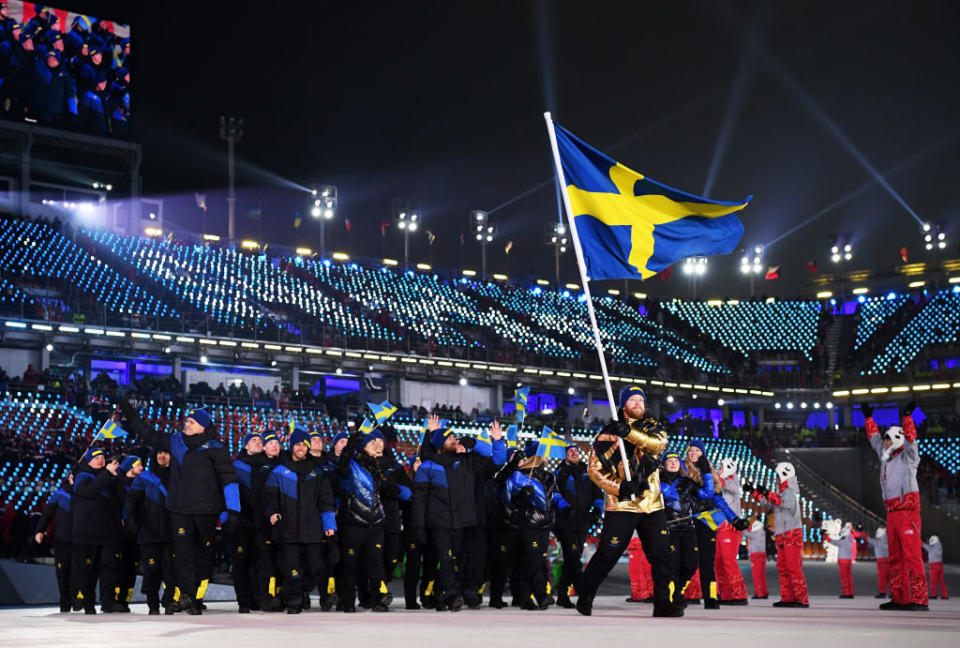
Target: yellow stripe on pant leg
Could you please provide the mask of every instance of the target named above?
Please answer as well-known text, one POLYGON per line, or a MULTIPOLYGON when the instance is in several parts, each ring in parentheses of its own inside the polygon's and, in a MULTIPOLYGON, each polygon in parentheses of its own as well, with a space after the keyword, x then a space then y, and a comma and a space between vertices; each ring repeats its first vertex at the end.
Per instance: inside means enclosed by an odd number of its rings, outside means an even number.
POLYGON ((276 595, 276 577, 270 577, 268 587, 268 593, 271 597, 276 595))
POLYGON ((715 599, 717 598, 717 584, 715 581, 711 581, 709 589, 710 593, 710 598, 715 599))
POLYGON ((198 601, 202 601, 205 595, 209 583, 209 579, 203 579, 200 584, 198 588, 196 597, 198 601))
POLYGON ((329 577, 327 587, 327 594, 330 595, 335 594, 336 590, 335 579, 334 577, 329 577))
MULTIPOLYGON (((675 588, 675 583, 672 579, 669 583, 669 600, 672 604, 674 600, 675 588)), ((689 580, 688 583, 689 585, 689 580)))
POLYGON ((430 580, 428 583, 424 593, 424 596, 431 596, 433 593, 434 585, 434 581, 430 580))

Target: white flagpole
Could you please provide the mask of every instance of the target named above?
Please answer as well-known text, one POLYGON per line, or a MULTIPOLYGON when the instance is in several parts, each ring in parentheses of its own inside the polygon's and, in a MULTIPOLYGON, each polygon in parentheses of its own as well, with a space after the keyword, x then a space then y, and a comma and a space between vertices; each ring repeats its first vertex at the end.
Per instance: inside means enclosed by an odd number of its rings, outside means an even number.
MULTIPOLYGON (((619 416, 617 405, 615 401, 605 360, 601 338, 595 313, 593 306, 588 277, 577 231, 574 223, 572 209, 566 187, 556 136, 554 124, 550 112, 545 112, 544 116, 547 126, 561 191, 569 228, 573 243, 584 292, 586 299, 586 303, 607 396, 609 401, 612 416, 615 420, 619 416)), ((627 481, 631 481, 631 474, 623 440, 618 437, 618 444, 624 469, 624 476, 627 481)))

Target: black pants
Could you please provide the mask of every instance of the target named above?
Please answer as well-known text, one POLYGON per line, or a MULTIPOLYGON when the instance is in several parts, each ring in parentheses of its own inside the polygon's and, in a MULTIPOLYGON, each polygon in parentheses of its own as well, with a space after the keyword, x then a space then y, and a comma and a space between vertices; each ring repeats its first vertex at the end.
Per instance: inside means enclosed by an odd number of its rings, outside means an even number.
POLYGON ((498 602, 502 601, 506 584, 513 571, 517 540, 517 531, 511 527, 501 526, 494 534, 494 545, 490 553, 491 567, 491 584, 490 597, 492 602, 498 602))
POLYGON ((674 600, 680 601, 684 590, 698 569, 700 561, 700 553, 698 547, 697 534, 690 521, 687 521, 670 529, 670 540, 672 552, 672 562, 673 576, 676 587, 674 594, 674 600))
POLYGON ((72 562, 72 544, 68 542, 56 541, 54 548, 55 567, 61 607, 70 606, 75 593, 71 588, 72 562))
POLYGON ((94 545, 74 545, 72 562, 74 598, 80 599, 79 604, 85 608, 93 608, 96 598, 96 585, 99 577, 101 607, 108 610, 113 609, 116 603, 116 590, 119 573, 118 549, 116 544, 94 545))
POLYGON ((354 606, 358 584, 361 578, 371 583, 371 595, 375 597, 383 593, 385 589, 383 570, 383 526, 368 527, 346 526, 341 529, 340 547, 342 564, 341 576, 342 584, 338 581, 337 590, 342 604, 348 608, 354 606))
POLYGON ((147 599, 148 607, 156 608, 161 604, 160 589, 162 583, 164 588, 162 603, 166 609, 173 602, 176 578, 174 564, 174 555, 173 542, 168 543, 149 543, 140 545, 140 563, 143 576, 141 587, 141 592, 147 599))
POLYGON ((254 585, 255 581, 257 548, 255 541, 255 527, 240 527, 237 531, 229 540, 232 557, 232 573, 235 592, 237 599, 238 607, 251 607, 256 599, 254 585))
POLYGON ((436 549, 438 565, 434 594, 438 602, 449 602, 462 593, 462 587, 461 573, 459 567, 459 558, 461 546, 462 530, 445 528, 428 528, 429 541, 436 549))
POLYGON ((406 605, 412 605, 417 602, 418 586, 421 575, 421 569, 423 553, 423 547, 416 541, 415 534, 406 528, 403 533, 404 573, 403 584, 404 582, 404 594, 406 605))
POLYGON ((217 519, 217 515, 185 515, 171 512, 171 524, 174 531, 174 543, 176 584, 181 594, 197 599, 202 599, 213 568, 213 543, 217 519))
POLYGON ((704 600, 717 599, 717 592, 715 572, 716 531, 709 529, 704 523, 695 523, 697 544, 699 552, 699 562, 701 589, 704 600))
POLYGON ((285 543, 280 546, 281 561, 283 565, 283 587, 282 594, 284 602, 287 608, 299 608, 302 602, 305 580, 316 584, 317 575, 323 567, 323 549, 321 543, 285 543))
POLYGON ((515 573, 515 577, 511 579, 511 590, 515 599, 525 602, 532 594, 538 605, 542 603, 547 594, 548 571, 547 562, 547 552, 549 540, 549 531, 538 529, 520 528, 517 534, 517 559, 515 573))
POLYGON ((571 587, 577 589, 583 572, 582 561, 583 548, 586 541, 586 533, 570 529, 557 529, 555 533, 562 552, 562 567, 557 589, 560 597, 567 596, 571 587))
POLYGON ((435 545, 431 542, 429 532, 426 545, 422 549, 422 572, 420 586, 420 590, 421 598, 426 597, 436 597, 439 585, 437 581, 438 575, 438 553, 435 545))
POLYGON ((123 539, 120 544, 120 573, 118 586, 120 590, 117 597, 117 602, 128 603, 132 599, 133 591, 135 585, 136 577, 140 569, 139 558, 139 548, 134 535, 123 539))
POLYGON ((393 578, 395 570, 403 556, 403 539, 400 531, 385 531, 384 536, 384 545, 383 556, 385 581, 389 583, 393 578))
POLYGON ((487 535, 485 527, 468 527, 462 530, 460 558, 460 571, 462 575, 462 589, 465 600, 478 601, 481 597, 481 591, 484 583, 487 558, 487 535))
POLYGON ((660 510, 652 513, 636 513, 612 511, 605 513, 602 530, 597 550, 584 571, 579 594, 593 600, 600 585, 625 551, 634 531, 638 533, 646 556, 651 565, 652 578, 654 582, 654 603, 663 605, 671 603, 672 575, 670 546, 664 511, 660 510))
POLYGON ((278 545, 271 538, 271 529, 257 529, 254 535, 255 553, 257 579, 254 586, 255 594, 262 605, 272 596, 276 595, 279 586, 278 579, 280 571, 278 545))

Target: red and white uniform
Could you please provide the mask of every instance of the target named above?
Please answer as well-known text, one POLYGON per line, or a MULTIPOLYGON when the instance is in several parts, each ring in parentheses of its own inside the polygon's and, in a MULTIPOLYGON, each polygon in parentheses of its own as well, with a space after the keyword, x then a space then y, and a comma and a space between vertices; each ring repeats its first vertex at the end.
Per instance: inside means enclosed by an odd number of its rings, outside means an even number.
POLYGON ((777 566, 782 604, 795 604, 809 605, 806 581, 802 569, 803 528, 799 502, 799 489, 793 465, 787 462, 780 462, 775 469, 778 480, 777 493, 768 493, 765 497, 755 490, 753 495, 756 500, 774 513, 774 528, 777 551, 777 566))
POLYGON ((868 537, 867 541, 871 546, 873 550, 877 565, 878 595, 886 596, 889 588, 889 554, 888 545, 885 528, 878 528, 876 532, 875 538, 868 537))
MULTIPOLYGON (((729 521, 725 521, 718 527, 716 539, 715 568, 719 597, 722 601, 747 599, 747 592, 742 574, 737 563, 738 550, 742 539, 742 532, 735 530, 729 521)), ((723 458, 716 475, 719 482, 724 500, 738 518, 742 516, 741 489, 736 464, 731 458, 723 458)))
POLYGON ((930 568, 930 595, 936 598, 939 587, 939 594, 942 599, 949 599, 949 594, 944 580, 943 563, 943 549, 938 536, 934 535, 929 538, 929 543, 925 543, 921 546, 927 551, 930 568))
POLYGON ((636 601, 651 599, 653 595, 653 583, 651 575, 651 566, 645 556, 640 539, 634 536, 628 545, 629 558, 628 568, 631 590, 631 598, 636 601))
POLYGON ((892 427, 882 436, 872 416, 866 419, 865 424, 868 439, 881 461, 880 478, 887 519, 887 536, 890 560, 889 579, 892 601, 901 605, 917 604, 928 605, 927 581, 922 559, 922 545, 919 488, 916 477, 919 460, 916 428, 910 415, 902 417, 902 428, 892 427), (883 440, 885 436, 894 441, 888 450, 883 447, 883 440))
POLYGON ((748 544, 748 552, 750 557, 754 592, 754 598, 766 598, 769 594, 766 576, 766 532, 761 521, 754 521, 749 531, 745 533, 748 544))
POLYGON ((849 529, 845 527, 840 538, 833 540, 826 540, 824 544, 832 544, 838 548, 838 564, 841 581, 841 596, 846 597, 854 597, 854 589, 852 575, 852 560, 853 544, 852 539, 849 534, 849 529))

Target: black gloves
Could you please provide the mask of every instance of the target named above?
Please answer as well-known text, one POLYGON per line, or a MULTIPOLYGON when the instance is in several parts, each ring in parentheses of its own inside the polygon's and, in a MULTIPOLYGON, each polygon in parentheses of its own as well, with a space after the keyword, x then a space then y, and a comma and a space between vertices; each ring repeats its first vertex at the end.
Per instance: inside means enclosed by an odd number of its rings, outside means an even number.
POLYGON ((524 458, 523 453, 519 451, 515 451, 509 460, 507 465, 511 466, 515 470, 519 465, 524 458))
POLYGON ((465 436, 459 440, 460 445, 467 450, 473 449, 476 445, 477 441, 475 437, 469 436, 465 436))
POLYGON ((759 484, 757 485, 756 485, 755 489, 761 496, 766 497, 769 493, 768 489, 764 486, 760 484, 759 484))
POLYGON ((701 455, 695 463, 696 466, 701 473, 702 474, 709 474, 711 471, 710 464, 705 454, 701 454, 701 455))
POLYGON ((228 514, 226 521, 223 526, 223 531, 226 536, 232 536, 238 532, 240 524, 240 519, 239 514, 231 510, 228 514))
POLYGON ((623 480, 619 487, 618 499, 622 501, 626 500, 630 500, 635 496, 639 495, 640 491, 639 485, 636 482, 632 481, 623 480))
POLYGON ((916 401, 911 401, 905 405, 900 414, 904 417, 911 416, 913 412, 916 408, 916 401))
POLYGON ((535 496, 536 492, 533 486, 529 485, 523 487, 519 492, 519 494, 523 500, 527 500, 535 496))
POLYGON ((742 487, 743 492, 747 495, 749 496, 755 489, 754 485, 750 483, 745 483, 742 487))
POLYGON ((401 491, 400 487, 398 485, 390 483, 382 485, 381 492, 382 496, 388 498, 396 498, 400 495, 401 491))
POLYGON ((627 437, 630 432, 630 427, 625 421, 616 420, 609 423, 602 429, 601 433, 606 434, 615 435, 621 438, 627 437))
POLYGON ((861 532, 863 532, 864 528, 863 524, 862 523, 858 523, 855 527, 856 531, 861 532))
POLYGON ((749 527, 749 523, 745 520, 741 518, 737 518, 731 523, 735 530, 740 531, 744 531, 749 527))
POLYGON ((861 411, 865 419, 872 418, 873 414, 873 406, 867 403, 861 404, 861 411))

